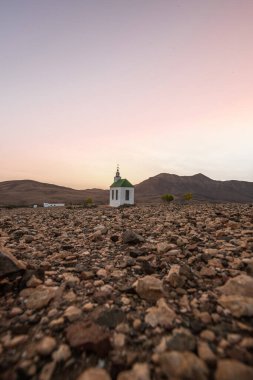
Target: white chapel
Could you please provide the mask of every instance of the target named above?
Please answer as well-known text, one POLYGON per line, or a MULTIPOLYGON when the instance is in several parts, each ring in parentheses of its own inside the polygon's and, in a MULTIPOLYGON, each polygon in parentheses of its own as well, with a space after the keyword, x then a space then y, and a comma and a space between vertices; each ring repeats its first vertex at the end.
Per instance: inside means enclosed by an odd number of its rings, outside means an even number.
POLYGON ((133 205, 134 203, 134 186, 126 179, 121 179, 121 177, 119 171, 119 167, 117 167, 116 175, 115 175, 113 184, 110 187, 110 206, 115 207, 126 204, 133 205))

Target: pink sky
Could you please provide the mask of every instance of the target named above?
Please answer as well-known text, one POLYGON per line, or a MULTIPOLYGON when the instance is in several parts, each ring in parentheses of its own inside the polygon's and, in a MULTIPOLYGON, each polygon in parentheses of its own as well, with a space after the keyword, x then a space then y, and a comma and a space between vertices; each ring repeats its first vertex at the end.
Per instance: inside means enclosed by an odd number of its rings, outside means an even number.
POLYGON ((18 179, 31 179, 79 188, 98 187, 106 189, 111 183, 118 162, 122 176, 135 183, 162 172, 184 175, 191 175, 201 172, 214 179, 233 179, 253 181, 253 2, 249 0, 155 0, 73 1, 61 0, 23 0, 1 1, 0 8, 0 130, 0 181, 18 179))

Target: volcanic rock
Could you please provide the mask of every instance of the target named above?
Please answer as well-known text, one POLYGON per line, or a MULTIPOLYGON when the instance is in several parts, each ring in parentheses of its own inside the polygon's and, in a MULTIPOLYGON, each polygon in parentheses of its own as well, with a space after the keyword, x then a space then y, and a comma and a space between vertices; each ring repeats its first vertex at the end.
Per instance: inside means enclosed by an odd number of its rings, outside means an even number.
POLYGON ((129 244, 136 244, 140 243, 144 241, 144 238, 135 232, 130 230, 126 230, 122 235, 122 239, 124 243, 129 244))
POLYGON ((208 363, 213 363, 216 361, 216 357, 212 350, 211 349, 208 343, 203 341, 199 341, 198 344, 198 356, 203 360, 208 363))
POLYGON ((225 308, 229 309, 232 314, 236 317, 247 316, 253 316, 253 298, 251 297, 246 297, 238 295, 222 295, 218 300, 219 304, 223 306, 225 308))
POLYGON ((228 280, 224 286, 217 288, 223 295, 219 297, 218 301, 224 308, 228 308, 235 317, 248 316, 253 316, 253 278, 244 274, 241 275, 228 280))
POLYGON ((171 352, 166 352, 160 355, 159 360, 163 374, 167 376, 168 379, 172 378, 175 379, 185 379, 190 380, 194 379, 199 380, 207 380, 209 371, 206 365, 203 360, 199 359, 196 355, 191 352, 185 352, 169 351, 171 352))
POLYGON ((53 352, 52 356, 54 361, 58 362, 65 361, 71 357, 71 352, 69 346, 66 344, 61 344, 58 349, 54 352, 53 352))
POLYGON ((145 317, 145 322, 153 327, 155 327, 158 325, 165 327, 171 327, 176 317, 176 313, 167 305, 166 301, 162 298, 157 301, 157 305, 158 306, 147 309, 147 314, 145 317))
POLYGON ((246 365, 236 360, 224 359, 218 361, 217 369, 215 375, 215 380, 252 380, 253 378, 253 368, 246 365))
POLYGON ((39 342, 37 344, 35 349, 38 354, 44 356, 46 356, 50 354, 55 349, 57 344, 56 340, 52 337, 50 336, 46 336, 39 342))
POLYGON ((56 363, 54 362, 50 362, 46 364, 45 364, 43 368, 42 369, 41 373, 39 375, 38 379, 41 380, 51 380, 54 372, 55 371, 56 363))
POLYGON ((125 317, 125 313, 121 310, 116 308, 114 308, 107 310, 105 309, 100 312, 99 313, 97 317, 94 314, 94 317, 93 317, 98 324, 110 328, 114 328, 119 324, 124 321, 125 317))
POLYGON ((144 299, 151 302, 156 302, 159 298, 163 297, 164 293, 163 292, 162 281, 157 278, 153 276, 146 276, 142 278, 140 278, 137 282, 136 287, 136 291, 139 296, 144 299))
POLYGON ((242 274, 242 275, 229 279, 224 286, 218 288, 218 290, 222 293, 226 295, 238 295, 248 297, 253 297, 253 278, 245 274, 242 274))
POLYGON ((111 380, 111 378, 107 371, 105 369, 99 368, 90 368, 86 370, 76 379, 79 380, 111 380))
POLYGON ((79 319, 82 313, 81 309, 80 309, 77 307, 72 305, 67 308, 64 313, 64 317, 65 317, 71 322, 75 321, 75 320, 79 319))
POLYGON ((196 347, 196 339, 189 330, 182 328, 178 328, 180 329, 174 329, 171 337, 168 338, 166 342, 166 347, 171 350, 180 351, 194 351, 196 347))
POLYGON ((194 380, 213 379, 217 376, 242 379, 244 375, 252 377, 253 362, 252 285, 251 265, 253 248, 253 206, 246 204, 206 204, 193 202, 186 204, 138 205, 134 208, 117 209, 106 207, 88 208, 20 209, 0 209, 0 243, 18 259, 28 264, 25 273, 17 272, 0 278, 0 376, 3 380, 31 379, 48 380, 67 378, 74 380, 89 369, 105 369, 104 377, 148 380, 153 379, 194 380), (122 239, 123 231, 133 231, 143 238, 133 246, 122 239), (100 239, 93 239, 92 235, 98 231, 100 239), (229 367, 234 367, 233 374, 227 374, 229 367))
POLYGON ((144 363, 136 363, 131 370, 122 372, 118 375, 117 380, 150 380, 150 370, 148 364, 144 363))
POLYGON ((180 271, 181 269, 179 265, 172 265, 169 271, 168 275, 165 279, 166 281, 170 283, 171 286, 175 288, 183 286, 186 280, 186 278, 185 277, 181 275, 180 271))
POLYGON ((96 353, 102 356, 107 355, 111 347, 110 342, 110 336, 108 332, 100 326, 90 321, 85 322, 81 321, 73 324, 69 326, 66 330, 66 336, 69 343, 71 347, 76 348, 82 348, 96 353))
POLYGON ((2 249, 1 248, 0 255, 0 277, 8 275, 12 273, 23 271, 25 271, 26 267, 25 264, 18 260, 9 252, 5 251, 4 253, 2 249))
POLYGON ((56 287, 47 287, 43 285, 41 285, 36 288, 29 288, 25 289, 20 292, 21 299, 23 299, 25 304, 28 309, 33 309, 35 310, 40 309, 48 305, 51 300, 56 296, 56 293, 58 288, 56 287))

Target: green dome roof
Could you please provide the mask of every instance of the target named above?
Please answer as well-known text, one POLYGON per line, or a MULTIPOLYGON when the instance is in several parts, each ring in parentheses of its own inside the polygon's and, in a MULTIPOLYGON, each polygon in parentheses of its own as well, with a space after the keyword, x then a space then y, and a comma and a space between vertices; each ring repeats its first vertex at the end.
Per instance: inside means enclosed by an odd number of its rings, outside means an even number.
POLYGON ((135 187, 126 179, 121 179, 113 183, 110 187, 135 187))

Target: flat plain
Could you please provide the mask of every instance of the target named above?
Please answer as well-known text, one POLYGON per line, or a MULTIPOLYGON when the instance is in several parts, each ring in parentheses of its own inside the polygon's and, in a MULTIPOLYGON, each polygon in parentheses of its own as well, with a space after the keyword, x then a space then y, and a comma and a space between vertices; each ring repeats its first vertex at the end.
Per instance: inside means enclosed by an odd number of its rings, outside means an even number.
POLYGON ((166 379, 227 380, 249 380, 253 378, 253 209, 251 204, 199 204, 144 205, 119 209, 104 207, 77 209, 26 209, 0 210, 0 244, 2 252, 8 251, 25 264, 26 269, 9 274, 0 268, 0 378, 6 380, 30 379, 49 380, 53 379, 88 380, 159 380, 166 379))

